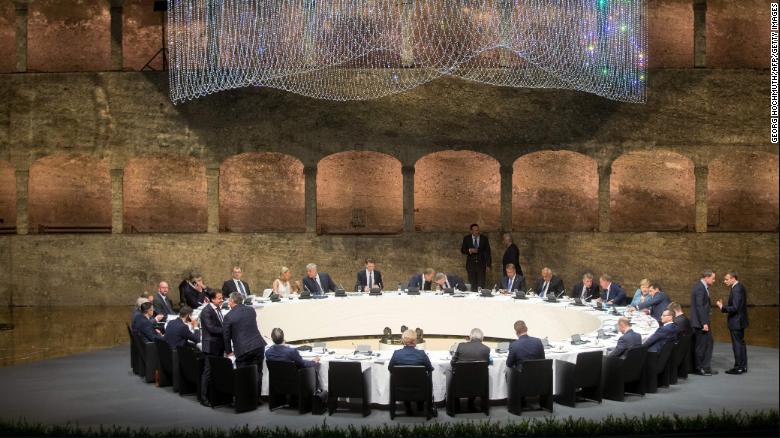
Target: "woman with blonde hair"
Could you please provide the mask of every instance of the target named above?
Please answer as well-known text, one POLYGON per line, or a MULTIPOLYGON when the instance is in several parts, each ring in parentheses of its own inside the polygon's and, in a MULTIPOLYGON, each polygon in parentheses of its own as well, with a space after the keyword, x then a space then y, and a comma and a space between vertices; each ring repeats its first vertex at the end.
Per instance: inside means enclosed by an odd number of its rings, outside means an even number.
POLYGON ((298 293, 300 290, 300 285, 299 281, 290 282, 292 274, 288 267, 282 267, 278 278, 274 280, 272 287, 274 294, 278 295, 281 297, 285 297, 293 293, 298 293))
POLYGON ((632 307, 636 308, 638 304, 643 303, 649 296, 650 284, 651 284, 649 279, 645 278, 640 281, 639 287, 636 291, 630 304, 632 307))

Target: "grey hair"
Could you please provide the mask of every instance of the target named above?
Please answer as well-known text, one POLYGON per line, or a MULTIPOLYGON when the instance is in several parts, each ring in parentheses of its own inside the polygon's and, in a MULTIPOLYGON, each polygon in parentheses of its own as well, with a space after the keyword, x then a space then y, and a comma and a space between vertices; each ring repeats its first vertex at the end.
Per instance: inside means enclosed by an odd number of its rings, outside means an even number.
POLYGON ((541 271, 542 275, 543 274, 548 272, 552 274, 552 270, 550 268, 546 267, 544 267, 541 271))
POLYGON ((312 269, 316 270, 317 269, 317 265, 314 263, 310 263, 306 265, 306 270, 310 270, 312 269))
POLYGON ((484 337, 482 330, 478 328, 475 328, 471 330, 470 335, 470 340, 475 340, 482 341, 484 337))
POLYGON ((229 295, 229 299, 235 303, 238 304, 243 302, 243 296, 238 292, 233 292, 229 295))
POLYGON ((410 329, 408 329, 402 333, 402 343, 405 345, 412 345, 416 343, 417 337, 417 335, 415 331, 410 329))
POLYGON ((441 272, 435 275, 435 281, 442 279, 446 279, 446 274, 445 274, 441 272))

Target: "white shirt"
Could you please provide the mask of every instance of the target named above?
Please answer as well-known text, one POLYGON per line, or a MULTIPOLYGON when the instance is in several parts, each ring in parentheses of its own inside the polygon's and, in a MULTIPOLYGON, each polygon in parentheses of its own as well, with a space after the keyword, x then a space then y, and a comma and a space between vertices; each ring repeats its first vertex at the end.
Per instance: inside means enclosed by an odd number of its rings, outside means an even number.
POLYGON ((318 292, 324 292, 324 291, 321 284, 319 274, 316 274, 315 279, 315 280, 319 287, 319 291, 315 291, 318 292))
POLYGON ((246 291, 243 285, 240 280, 234 279, 233 280, 237 288, 236 290, 243 295, 246 295, 246 291))
POLYGON ((215 311, 217 315, 220 322, 224 321, 223 320, 223 316, 220 309, 216 307, 213 303, 209 303, 209 304, 215 311))
POLYGON ((609 301, 610 299, 609 292, 610 294, 611 283, 609 283, 606 289, 606 293, 605 297, 606 297, 605 301, 609 301))

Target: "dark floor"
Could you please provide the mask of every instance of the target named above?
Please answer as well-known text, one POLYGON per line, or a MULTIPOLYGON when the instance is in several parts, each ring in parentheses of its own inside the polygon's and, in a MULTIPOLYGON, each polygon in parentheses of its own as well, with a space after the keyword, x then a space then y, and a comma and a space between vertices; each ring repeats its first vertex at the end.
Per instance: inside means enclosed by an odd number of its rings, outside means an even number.
MULTIPOLYGON (((181 397, 169 388, 160 388, 144 383, 129 371, 129 348, 125 346, 0 368, 0 385, 3 395, 0 399, 0 416, 5 419, 25 418, 29 421, 51 424, 75 423, 83 427, 103 425, 144 426, 154 431, 197 426, 230 428, 247 424, 251 426, 287 426, 293 428, 305 428, 324 424, 333 425, 399 423, 423 423, 425 418, 398 418, 392 422, 386 410, 375 409, 370 416, 363 418, 358 414, 345 413, 332 416, 298 415, 296 411, 281 410, 270 413, 266 403, 254 412, 236 414, 229 408, 212 409, 199 405, 193 397, 181 397)), ((668 413, 691 415, 709 411, 777 409, 780 397, 778 350, 761 347, 749 347, 749 373, 741 376, 726 375, 722 371, 731 366, 733 361, 730 344, 716 343, 712 366, 722 372, 712 377, 692 376, 679 384, 642 398, 634 397, 623 403, 607 401, 601 404, 581 403, 574 409, 555 404, 553 416, 562 417, 570 416, 599 419, 609 415, 634 415, 668 413)), ((491 408, 490 422, 506 422, 522 418, 551 415, 543 412, 530 412, 520 417, 508 414, 504 406, 491 408)), ((439 416, 431 421, 439 422, 487 420, 483 414, 465 414, 452 419, 441 410, 439 416)))

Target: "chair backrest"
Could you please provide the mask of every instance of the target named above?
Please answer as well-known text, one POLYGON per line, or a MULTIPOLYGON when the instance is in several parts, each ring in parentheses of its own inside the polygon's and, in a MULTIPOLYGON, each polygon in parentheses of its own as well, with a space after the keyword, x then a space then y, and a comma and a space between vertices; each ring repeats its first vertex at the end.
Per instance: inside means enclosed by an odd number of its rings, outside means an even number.
POLYGON ((601 380, 603 359, 603 352, 599 350, 600 351, 583 352, 578 354, 576 361, 575 374, 575 382, 578 387, 588 388, 591 387, 598 386, 601 380))
POLYGON ((158 355, 160 366, 165 373, 172 374, 173 370, 173 358, 172 349, 166 341, 162 339, 156 339, 155 343, 158 355))
POLYGON ((482 396, 489 386, 489 382, 488 361, 467 361, 465 362, 456 362, 453 366, 452 370, 453 374, 449 390, 453 393, 452 395, 459 398, 462 397, 482 396))
POLYGON ((390 374, 390 390, 393 394, 393 400, 416 401, 423 401, 428 400, 431 396, 431 376, 424 366, 393 366, 389 368, 390 374))
POLYGON ((338 397, 355 397, 357 398, 364 397, 364 382, 361 364, 359 362, 343 361, 331 361, 328 365, 328 388, 329 396, 338 397))
POLYGON ((688 334, 689 335, 682 335, 678 340, 675 345, 673 353, 673 366, 679 366, 684 360, 691 347, 691 340, 692 336, 688 334))
POLYGON ((146 360, 146 348, 145 350, 146 339, 141 334, 136 331, 133 331, 133 338, 135 341, 138 350, 139 356, 145 363, 146 360))
POLYGON ((232 394, 235 392, 234 377, 234 371, 232 362, 229 358, 218 356, 206 356, 209 363, 211 377, 214 384, 218 391, 227 394, 232 394))
POLYGON ((298 375, 298 370, 295 363, 287 361, 268 361, 266 362, 269 373, 269 394, 284 394, 297 393, 299 380, 298 375))
POLYGON ((198 382, 200 378, 200 367, 198 363, 197 353, 196 350, 191 347, 185 346, 180 346, 176 348, 179 361, 180 369, 182 377, 189 382, 193 383, 193 384, 198 382))
POLYGON ((647 347, 641 345, 629 349, 622 360, 624 361, 623 366, 623 378, 624 382, 632 382, 638 380, 642 375, 644 364, 647 354, 647 347))
POLYGON ((671 341, 667 341, 663 346, 660 351, 658 355, 658 360, 657 364, 658 366, 657 370, 660 372, 664 370, 670 359, 675 346, 675 343, 671 341))
POLYGON ((508 390, 513 392, 515 396, 540 395, 551 395, 553 392, 553 373, 552 369, 553 359, 540 359, 538 360, 527 360, 523 362, 522 370, 514 368, 509 371, 509 386, 508 390))

